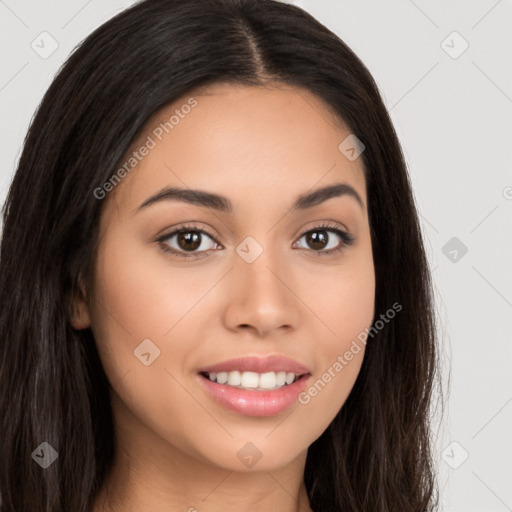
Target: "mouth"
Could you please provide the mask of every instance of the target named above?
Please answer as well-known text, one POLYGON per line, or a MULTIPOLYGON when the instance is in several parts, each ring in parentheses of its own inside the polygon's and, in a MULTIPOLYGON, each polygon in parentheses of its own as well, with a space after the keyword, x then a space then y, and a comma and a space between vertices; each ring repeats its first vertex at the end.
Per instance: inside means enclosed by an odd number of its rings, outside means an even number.
POLYGON ((198 369, 197 376, 199 383, 209 397, 226 409, 241 415, 256 417, 266 417, 278 415, 286 410, 298 401, 298 396, 307 386, 312 374, 308 367, 288 357, 274 354, 266 357, 246 356, 226 361, 198 369))
MULTIPOLYGON (((298 406, 298 397, 307 387, 312 377, 310 373, 299 376, 292 373, 288 377, 289 384, 285 380, 284 384, 276 384, 272 388, 273 378, 270 374, 275 372, 270 372, 260 375, 244 377, 244 375, 252 372, 243 372, 240 376, 240 384, 218 383, 218 376, 207 372, 200 372, 197 377, 202 388, 213 401, 227 410, 243 416, 254 417, 269 417, 278 415, 289 409, 295 402, 298 406), (246 387, 241 385, 246 383, 247 378, 251 386, 246 387), (259 378, 263 378, 263 382, 261 384, 259 378), (256 376, 258 380, 256 385, 256 376)), ((227 378, 221 373, 229 373, 233 383, 238 381, 236 374, 241 372, 221 372, 220 380, 227 378)), ((276 379, 280 383, 283 377, 282 372, 277 372, 276 379)))

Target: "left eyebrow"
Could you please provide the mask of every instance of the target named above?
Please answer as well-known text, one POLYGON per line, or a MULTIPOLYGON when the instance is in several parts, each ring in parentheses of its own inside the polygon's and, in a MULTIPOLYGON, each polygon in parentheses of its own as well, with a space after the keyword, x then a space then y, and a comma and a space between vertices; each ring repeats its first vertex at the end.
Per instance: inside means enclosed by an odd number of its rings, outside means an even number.
MULTIPOLYGON (((137 208, 137 212, 154 204, 166 200, 176 200, 203 207, 207 207, 221 212, 232 213, 233 209, 233 203, 227 198, 217 194, 200 190, 166 187, 146 200, 137 208)), ((339 197, 346 196, 354 198, 364 210, 364 204, 360 196, 353 187, 345 183, 338 183, 298 196, 291 210, 304 210, 318 205, 334 197, 339 197)))
POLYGON ((356 200, 362 209, 364 209, 364 203, 360 196, 354 188, 346 183, 339 183, 319 189, 307 194, 299 196, 293 206, 291 210, 304 210, 318 205, 326 201, 331 198, 336 197, 348 196, 356 200))

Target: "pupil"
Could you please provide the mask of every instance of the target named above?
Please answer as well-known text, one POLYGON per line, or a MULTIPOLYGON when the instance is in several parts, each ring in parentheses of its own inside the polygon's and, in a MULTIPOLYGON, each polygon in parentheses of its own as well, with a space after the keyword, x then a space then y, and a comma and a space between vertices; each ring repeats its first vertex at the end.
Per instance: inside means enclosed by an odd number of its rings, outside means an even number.
POLYGON ((181 249, 188 251, 191 251, 198 248, 200 245, 200 233, 196 232, 185 232, 178 234, 178 243, 181 249))

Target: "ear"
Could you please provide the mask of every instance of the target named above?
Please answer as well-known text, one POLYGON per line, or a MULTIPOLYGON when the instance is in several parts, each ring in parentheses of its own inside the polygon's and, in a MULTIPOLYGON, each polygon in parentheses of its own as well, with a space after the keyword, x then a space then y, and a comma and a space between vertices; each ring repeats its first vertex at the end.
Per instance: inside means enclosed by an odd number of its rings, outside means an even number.
POLYGON ((84 286, 81 278, 80 277, 77 289, 72 292, 69 301, 69 317, 72 327, 77 330, 81 330, 90 327, 90 311, 84 286))

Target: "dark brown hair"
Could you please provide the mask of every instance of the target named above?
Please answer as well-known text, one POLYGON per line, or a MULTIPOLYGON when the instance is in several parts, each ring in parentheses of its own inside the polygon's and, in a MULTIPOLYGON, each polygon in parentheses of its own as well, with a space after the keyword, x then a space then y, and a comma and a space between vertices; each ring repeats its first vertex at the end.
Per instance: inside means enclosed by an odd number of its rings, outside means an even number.
POLYGON ((90 329, 76 331, 70 326, 67 299, 79 290, 81 279, 89 276, 98 239, 98 226, 102 203, 92 193, 111 177, 148 117, 191 89, 221 81, 249 85, 281 83, 309 90, 323 100, 365 145, 363 155, 376 280, 375 317, 397 302, 403 307, 399 314, 368 341, 362 368, 349 398, 323 434, 309 447, 304 478, 314 512, 427 512, 437 505, 437 490, 431 454, 430 408, 438 371, 432 285, 405 161, 395 132, 375 82, 364 64, 335 34, 298 7, 270 0, 148 0, 139 2, 102 25, 74 50, 46 93, 31 124, 3 212, 4 225, 0 259, 0 492, 6 512, 87 512, 113 461, 114 436, 108 384, 90 329), (58 460, 44 471, 30 455, 45 440, 59 452, 58 460))

